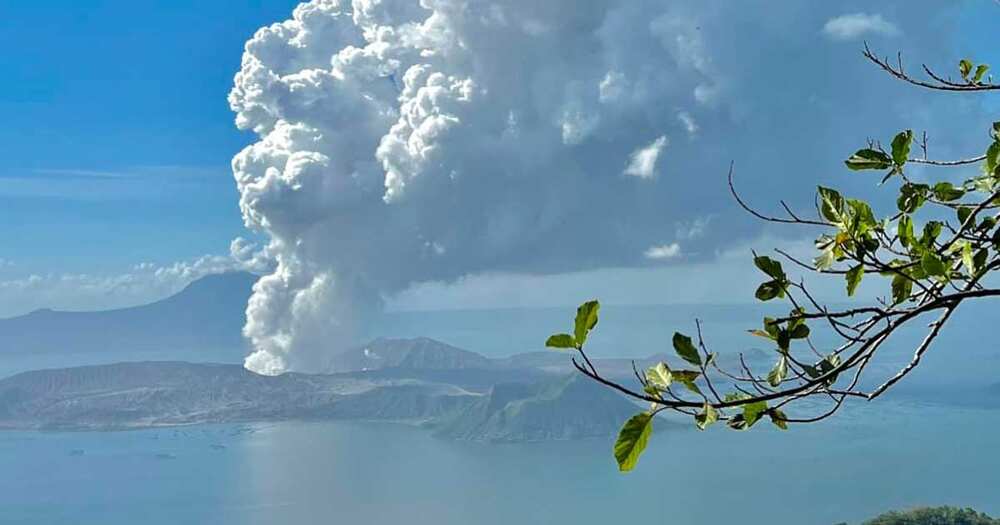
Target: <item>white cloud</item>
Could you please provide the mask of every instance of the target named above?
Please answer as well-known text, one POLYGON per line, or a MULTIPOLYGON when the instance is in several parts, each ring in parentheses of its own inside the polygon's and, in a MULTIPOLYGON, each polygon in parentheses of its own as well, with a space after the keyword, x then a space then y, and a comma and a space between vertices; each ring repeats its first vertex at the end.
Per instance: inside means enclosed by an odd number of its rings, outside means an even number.
POLYGON ((117 179, 132 176, 127 173, 112 171, 97 170, 77 169, 37 169, 33 171, 36 175, 73 178, 117 179))
POLYGON ((701 238, 705 235, 712 218, 711 216, 703 216, 690 221, 680 222, 676 224, 675 234, 678 239, 689 241, 701 238))
POLYGON ((657 260, 666 260, 678 257, 681 253, 681 248, 679 244, 675 242, 675 243, 666 244, 650 247, 644 252, 644 256, 648 259, 657 260))
POLYGON ((662 150, 667 146, 668 141, 666 136, 660 136, 649 144, 636 150, 630 155, 629 162, 623 173, 629 175, 645 179, 653 178, 656 174, 656 166, 662 150))
POLYGON ((682 123, 689 136, 692 137, 696 135, 699 129, 697 122, 694 119, 688 112, 684 111, 680 111, 677 115, 678 120, 682 123))
POLYGON ((0 196, 16 198, 53 198, 92 201, 139 199, 154 196, 161 200, 192 191, 202 192, 209 188, 218 188, 226 183, 226 169, 221 167, 145 165, 128 167, 117 170, 103 170, 76 168, 42 168, 30 170, 9 169, 0 171, 0 196))
POLYGON ((599 84, 599 100, 603 103, 613 102, 619 99, 624 95, 628 85, 627 80, 621 72, 609 71, 599 84))
POLYGON ((896 25, 886 20, 879 14, 854 13, 842 15, 828 20, 823 27, 823 32, 831 38, 839 40, 852 40, 870 34, 886 36, 898 36, 901 32, 896 25))
POLYGON ((207 255, 191 260, 162 265, 146 262, 139 263, 124 272, 113 274, 74 274, 70 273, 32 274, 19 278, 0 281, 0 316, 18 315, 41 308, 87 311, 126 307, 158 300, 175 293, 191 282, 207 275, 233 271, 268 272, 273 266, 265 250, 260 250, 252 243, 238 237, 232 244, 230 256, 207 255))

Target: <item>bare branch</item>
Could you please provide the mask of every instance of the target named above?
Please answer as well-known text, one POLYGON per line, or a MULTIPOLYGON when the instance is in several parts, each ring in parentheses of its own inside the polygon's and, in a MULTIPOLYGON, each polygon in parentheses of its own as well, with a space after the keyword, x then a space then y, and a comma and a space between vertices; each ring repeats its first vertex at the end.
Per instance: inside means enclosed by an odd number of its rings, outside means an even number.
POLYGON ((959 92, 982 91, 1000 90, 1000 84, 967 82, 963 84, 949 81, 942 78, 925 65, 923 67, 926 73, 932 78, 933 82, 917 79, 912 77, 905 73, 901 65, 901 61, 895 66, 889 63, 888 59, 877 57, 865 42, 863 56, 878 66, 893 77, 913 85, 934 90, 959 92))

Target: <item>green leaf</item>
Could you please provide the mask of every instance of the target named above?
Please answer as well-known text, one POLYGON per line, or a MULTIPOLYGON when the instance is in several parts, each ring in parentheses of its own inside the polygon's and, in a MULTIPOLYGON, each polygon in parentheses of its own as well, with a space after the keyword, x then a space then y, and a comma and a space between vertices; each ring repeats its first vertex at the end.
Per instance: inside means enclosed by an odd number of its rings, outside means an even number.
POLYGON ((847 291, 848 297, 853 296, 858 286, 861 282, 864 274, 864 270, 863 265, 859 264, 852 268, 846 273, 847 291))
POLYGON ((986 157, 983 168, 985 173, 988 175, 994 175, 999 165, 1000 167, 1000 139, 996 139, 988 148, 986 152, 986 157))
POLYGON ((820 186, 818 189, 821 205, 821 214, 827 220, 833 223, 838 224, 843 222, 844 204, 844 200, 840 193, 832 189, 820 186))
POLYGON ((700 372, 687 370, 676 370, 671 372, 672 376, 675 381, 684 385, 690 391, 699 395, 703 394, 695 382, 700 375, 700 372))
POLYGON ((957 200, 963 197, 965 193, 962 189, 956 188, 949 182, 940 182, 935 185, 932 190, 936 198, 941 201, 948 202, 957 200))
POLYGON ((889 269, 887 269, 880 271, 880 275, 890 277, 895 275, 910 263, 907 261, 897 258, 890 261, 887 266, 898 271, 893 271, 889 269))
POLYGON ((994 141, 1000 141, 1000 121, 996 121, 998 122, 993 122, 992 126, 991 135, 994 141))
POLYGON ((583 346, 590 332, 596 325, 598 321, 598 313, 600 306, 599 301, 593 300, 582 304, 578 309, 575 319, 574 337, 579 346, 583 346))
POLYGON ((759 420, 762 415, 767 411, 767 403, 764 401, 758 401, 744 405, 743 406, 743 416, 746 422, 747 427, 750 427, 759 420))
POLYGON ((779 334, 780 329, 777 323, 774 318, 768 317, 764 317, 763 321, 763 325, 765 330, 771 337, 771 338, 776 340, 779 334))
POLYGON ((929 276, 947 276, 947 268, 945 264, 935 252, 929 250, 924 253, 921 259, 921 267, 929 276))
MULTIPOLYGON (((829 374, 841 364, 841 359, 839 355, 831 353, 811 367, 808 366, 804 367, 811 378, 817 378, 829 374)), ((839 373, 833 374, 824 381, 828 385, 833 385, 837 380, 839 373)))
POLYGON ((873 149, 860 149, 845 161, 846 166, 852 170, 869 170, 874 169, 878 170, 890 168, 893 164, 893 159, 888 155, 881 151, 873 149))
POLYGON ((930 221, 925 224, 922 237, 920 243, 929 248, 932 248, 934 242, 941 233, 943 228, 943 223, 939 221, 930 221))
POLYGON ((976 68, 972 81, 974 83, 979 83, 983 78, 985 74, 989 69, 989 65, 985 64, 979 64, 976 68))
POLYGON ((661 362, 649 368, 646 373, 646 379, 655 386, 664 389, 669 387, 672 382, 672 376, 671 372, 665 363, 661 362))
POLYGON ((791 339, 803 339, 809 336, 810 332, 810 328, 804 324, 798 324, 788 332, 791 339))
POLYGON ((757 256, 753 258, 755 266, 773 279, 778 280, 785 280, 786 276, 780 262, 766 256, 757 256))
POLYGON ((912 288, 913 282, 906 275, 896 274, 891 283, 892 294, 893 300, 893 304, 899 304, 908 299, 912 292, 912 288))
POLYGON ((783 283, 777 280, 773 280, 761 284, 757 289, 754 296, 759 300, 766 301, 779 297, 784 297, 785 291, 785 287, 783 283))
POLYGON ((915 241, 913 230, 913 222, 909 215, 904 215, 900 217, 898 224, 897 232, 900 242, 904 247, 908 247, 914 243, 915 241))
POLYGON ((956 212, 960 227, 965 224, 969 216, 971 216, 973 211, 974 211, 974 207, 968 206, 963 206, 958 208, 957 208, 956 212))
POLYGON ((652 431, 652 415, 648 413, 640 413, 630 418, 623 426, 614 445, 614 454, 621 472, 631 471, 637 463, 640 456, 645 449, 652 431))
POLYGON ((972 244, 966 241, 962 246, 962 260, 970 276, 975 276, 977 272, 977 265, 973 255, 972 244))
POLYGON ((697 349, 693 344, 691 338, 678 332, 675 332, 672 339, 672 343, 675 350, 678 355, 687 362, 700 367, 702 363, 701 357, 697 349))
POLYGON ((576 348, 576 341, 572 335, 562 333, 550 336, 547 340, 545 344, 546 347, 559 348, 576 348))
POLYGON ((927 194, 930 190, 929 186, 924 184, 904 183, 900 189, 900 195, 896 202, 899 210, 905 213, 912 213, 918 209, 924 204, 927 194))
POLYGON ((740 401, 745 399, 749 399, 748 395, 742 392, 729 392, 724 397, 724 402, 729 403, 740 401))
POLYGON ((707 401, 706 401, 701 412, 695 415, 696 426, 700 430, 704 430, 709 426, 715 423, 718 419, 718 414, 714 407, 707 401))
POLYGON ((986 247, 977 251, 973 257, 974 267, 979 271, 985 267, 990 252, 986 247))
POLYGON ((769 384, 773 387, 778 387, 787 376, 788 368, 787 363, 787 359, 785 356, 781 356, 776 364, 769 373, 767 379, 769 384))
POLYGON ((789 332, 786 330, 780 330, 777 337, 776 341, 778 346, 781 351, 786 352, 788 351, 790 344, 790 340, 791 338, 789 332))
POLYGON ((874 214, 869 204, 863 201, 856 199, 847 199, 847 203, 851 212, 851 224, 853 231, 859 234, 863 234, 872 229, 878 227, 878 221, 875 219, 874 214))
POLYGON ((772 423, 780 429, 783 430, 787 430, 787 417, 785 413, 779 409, 772 409, 768 412, 772 423))
POLYGON ((891 147, 892 155, 892 159, 896 166, 903 166, 906 162, 910 152, 913 135, 912 130, 906 130, 897 134, 892 141, 891 147))
POLYGON ((651 384, 646 384, 643 388, 644 393, 651 397, 657 398, 658 399, 662 399, 660 392, 656 387, 651 384))
POLYGON ((972 70, 973 65, 971 61, 967 59, 962 59, 959 63, 959 71, 963 79, 967 80, 969 75, 972 70))

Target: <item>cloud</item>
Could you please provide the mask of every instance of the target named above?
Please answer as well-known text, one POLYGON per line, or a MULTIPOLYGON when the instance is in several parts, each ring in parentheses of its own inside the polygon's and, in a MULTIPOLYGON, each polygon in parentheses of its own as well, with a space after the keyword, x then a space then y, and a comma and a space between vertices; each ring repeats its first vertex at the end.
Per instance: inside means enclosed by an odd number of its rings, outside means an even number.
POLYGON ((176 293, 189 283, 207 275, 233 271, 247 271, 260 274, 271 271, 273 267, 266 250, 241 237, 232 242, 230 255, 207 255, 188 261, 181 261, 163 265, 145 262, 134 265, 124 272, 113 274, 75 274, 71 273, 33 274, 16 279, 0 280, 0 316, 20 315, 39 308, 51 308, 63 310, 100 310, 125 307, 152 302, 176 293))
MULTIPOLYGON (((780 144, 781 166, 841 167, 842 156, 874 133, 880 136, 933 121, 934 107, 946 107, 955 121, 984 118, 974 103, 958 109, 888 83, 862 82, 879 74, 843 46, 811 46, 816 28, 837 14, 838 5, 783 2, 779 8, 719 1, 608 0, 603 2, 446 0, 314 0, 297 6, 290 19, 261 29, 248 41, 229 99, 237 126, 257 136, 232 162, 245 226, 267 237, 276 266, 261 279, 249 304, 245 332, 255 350, 245 364, 256 372, 311 371, 326 366, 328 354, 353 343, 384 307, 385 300, 423 282, 452 282, 480 274, 512 273, 532 275, 647 266, 646 249, 664 243, 664 228, 700 216, 716 216, 719 226, 683 241, 686 257, 710 257, 718 246, 760 234, 763 227, 738 215, 725 186, 725 172, 733 159, 753 201, 773 202, 778 187, 784 197, 809 203, 817 181, 776 169, 775 150, 780 144), (666 136, 691 138, 665 156, 666 136), (656 178, 657 170, 679 175, 656 178)), ((927 2, 919 9, 900 11, 909 33, 925 37, 904 42, 929 62, 942 56, 943 3, 927 2)), ((856 177, 844 181, 845 191, 872 185, 856 177)), ((942 149, 961 144, 962 131, 940 143, 942 149)))
POLYGON ((681 248, 679 244, 675 242, 675 243, 666 244, 650 247, 643 253, 647 259, 658 260, 666 260, 675 258, 681 255, 681 248))
MULTIPOLYGON (((749 240, 741 241, 714 253, 710 261, 679 260, 669 265, 649 265, 639 268, 610 268, 551 275, 532 275, 493 272, 465 277, 452 282, 435 281, 416 284, 388 299, 387 308, 392 311, 456 310, 520 307, 530 308, 547 307, 573 308, 582 302, 597 297, 605 304, 659 304, 692 305, 747 304, 756 302, 754 291, 766 278, 752 263, 752 250, 784 260, 770 249, 779 248, 801 259, 809 259, 814 251, 812 238, 784 239, 768 235, 749 240)), ((831 275, 822 277, 808 276, 811 294, 819 301, 843 301, 843 276, 831 275)), ((854 299, 865 301, 887 293, 886 283, 875 279, 866 279, 854 299)), ((786 262, 785 269, 795 281, 804 275, 797 266, 786 262)), ((691 307, 691 317, 698 315, 698 307, 691 307)))
POLYGON ((623 173, 629 175, 645 179, 651 178, 656 175, 656 168, 657 162, 661 153, 668 143, 666 136, 661 136, 646 146, 636 150, 630 155, 629 162, 623 173))
POLYGON ((68 179, 80 178, 85 179, 117 179, 131 176, 127 173, 111 171, 80 169, 36 169, 32 171, 36 176, 57 179, 61 178, 68 179))
POLYGON ((690 241, 704 237, 712 220, 712 216, 703 216, 690 221, 681 221, 676 224, 675 235, 678 239, 690 241))
POLYGON ((685 130, 687 131, 688 135, 692 137, 697 134, 699 128, 697 123, 691 115, 691 114, 685 111, 680 111, 677 115, 678 118, 684 126, 685 130))
POLYGON ((823 27, 823 32, 831 38, 839 40, 853 40, 868 34, 892 37, 902 33, 897 26, 887 21, 879 14, 854 13, 842 15, 828 20, 823 27))
MULTIPOLYGON (((260 139, 234 157, 233 166, 246 226, 269 235, 278 267, 261 280, 249 306, 245 332, 256 350, 246 365, 258 372, 308 370, 327 362, 324 354, 352 341, 365 321, 382 309, 383 298, 423 279, 452 279, 484 270, 556 271, 569 259, 552 248, 572 224, 596 220, 574 203, 626 194, 636 179, 619 177, 622 160, 635 153, 629 172, 639 177, 652 177, 666 142, 665 136, 634 153, 635 145, 685 125, 649 120, 649 106, 685 107, 723 92, 713 89, 715 68, 699 33, 680 20, 688 16, 677 8, 621 0, 586 5, 452 0, 418 3, 407 0, 342 2, 317 0, 297 6, 290 20, 260 29, 248 43, 229 101, 239 128, 254 131, 260 139), (608 144, 607 137, 621 129, 631 129, 608 144), (601 50, 595 55, 572 52, 585 47, 601 50), (641 21, 647 31, 622 31, 641 21), (505 42, 505 53, 496 52, 495 42, 505 42)), ((610 243, 581 244, 585 252, 570 257, 600 266, 616 258, 637 264, 654 235, 615 236, 623 218, 598 224, 591 232, 610 243)), ((632 205, 623 199, 612 206, 623 211, 632 205)))
POLYGON ((125 200, 154 197, 161 198, 172 198, 178 195, 186 195, 191 191, 200 191, 207 187, 216 187, 226 183, 225 168, 212 167, 147 165, 127 167, 116 170, 105 170, 74 168, 44 168, 29 170, 22 170, 14 168, 0 168, 0 196, 15 198, 49 198, 96 201, 109 200, 125 200))

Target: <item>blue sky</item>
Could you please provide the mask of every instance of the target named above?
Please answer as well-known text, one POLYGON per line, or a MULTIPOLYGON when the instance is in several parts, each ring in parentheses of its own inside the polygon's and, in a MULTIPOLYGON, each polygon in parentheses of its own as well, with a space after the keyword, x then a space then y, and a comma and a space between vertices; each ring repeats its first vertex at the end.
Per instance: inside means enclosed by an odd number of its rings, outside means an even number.
POLYGON ((0 85, 0 114, 5 115, 0 137, 6 161, 0 171, 0 220, 5 225, 0 258, 15 261, 17 273, 122 271, 133 264, 146 261, 165 263, 228 250, 229 241, 243 232, 229 161, 250 139, 235 128, 226 100, 245 42, 259 26, 287 17, 296 1, 219 2, 172 0, 168 1, 0 1, 0 45, 11 51, 0 56, 4 80, 0 85))
MULTIPOLYGON (((252 237, 243 227, 230 161, 242 148, 260 139, 255 133, 237 130, 227 99, 247 39, 260 27, 289 18, 296 1, 0 1, 0 46, 11 51, 0 55, 0 115, 5 116, 0 136, 5 161, 0 169, 0 283, 47 276, 82 275, 106 277, 102 286, 140 290, 123 294, 84 292, 65 284, 50 292, 0 297, 0 316, 46 305, 84 309, 150 299, 171 291, 193 274, 177 267, 168 282, 144 288, 138 282, 150 277, 135 265, 152 262, 146 273, 184 261, 227 254, 234 237, 252 237)), ((822 4, 821 10, 789 2, 787 10, 757 21, 710 2, 701 13, 696 2, 683 2, 659 27, 686 37, 693 26, 705 25, 705 57, 692 58, 688 70, 679 57, 675 79, 687 89, 707 79, 723 86, 719 100, 701 103, 674 95, 659 100, 645 121, 623 113, 622 122, 637 124, 634 136, 608 135, 576 152, 578 164, 600 166, 606 156, 615 163, 666 136, 659 168, 669 174, 697 170, 710 152, 714 170, 732 160, 749 167, 750 195, 767 199, 777 187, 807 199, 815 180, 838 180, 836 159, 868 135, 943 121, 937 149, 943 156, 964 153, 962 139, 973 136, 948 120, 955 99, 921 95, 879 76, 858 58, 862 38, 869 38, 886 53, 902 48, 913 65, 921 58, 940 65, 964 55, 1000 64, 1000 53, 993 28, 999 8, 993 1, 966 1, 945 7, 936 3, 927 13, 907 2, 822 4), (772 154, 771 133, 800 149, 796 158, 820 158, 824 163, 809 179, 794 170, 781 174, 761 167, 772 154), (882 16, 895 29, 841 38, 823 32, 825 20, 861 12, 882 16), (680 115, 697 119, 699 131, 685 136, 680 115), (781 79, 783 62, 802 70, 781 79), (856 116, 874 108, 884 113, 856 116)), ((607 291, 622 301, 657 302, 661 288, 649 288, 649 280, 677 283, 667 275, 691 276, 710 269, 727 274, 717 282, 740 281, 740 274, 725 264, 734 248, 746 251, 756 238, 794 244, 805 239, 763 229, 735 213, 719 185, 684 185, 693 198, 675 198, 660 179, 657 186, 627 186, 601 210, 612 215, 636 209, 636 218, 615 226, 637 230, 604 253, 585 253, 587 264, 562 266, 562 259, 543 253, 527 261, 530 243, 498 256, 490 245, 464 258, 440 262, 440 270, 420 270, 414 280, 446 280, 408 290, 397 303, 405 307, 446 307, 450 305, 545 304, 552 296, 538 291, 550 285, 589 294, 587 271, 599 271, 600 283, 634 283, 607 291), (506 276, 518 273, 567 273, 555 282, 506 276), (671 261, 643 260, 643 253, 659 253, 671 261), (655 212, 660 198, 667 198, 666 212, 655 212), (694 225, 703 223, 705 233, 691 234, 694 225), (466 269, 484 277, 461 278, 466 269)), ((985 122, 1000 105, 994 98, 957 111, 985 122)), ((721 288, 711 294, 692 291, 679 297, 710 302, 726 292, 721 288)), ((661 53, 616 59, 627 70, 633 61, 659 60, 661 53)), ((429 238, 429 251, 461 252, 429 238)), ((453 233, 431 221, 425 227, 446 237, 453 233)), ((592 199, 607 187, 596 186, 583 195, 592 199)), ((853 179, 843 183, 856 188, 872 188, 853 179)), ((204 268, 225 267, 223 261, 209 260, 204 268)), ((406 282, 385 284, 394 293, 406 282)), ((266 242, 269 233, 251 238, 266 242)))

